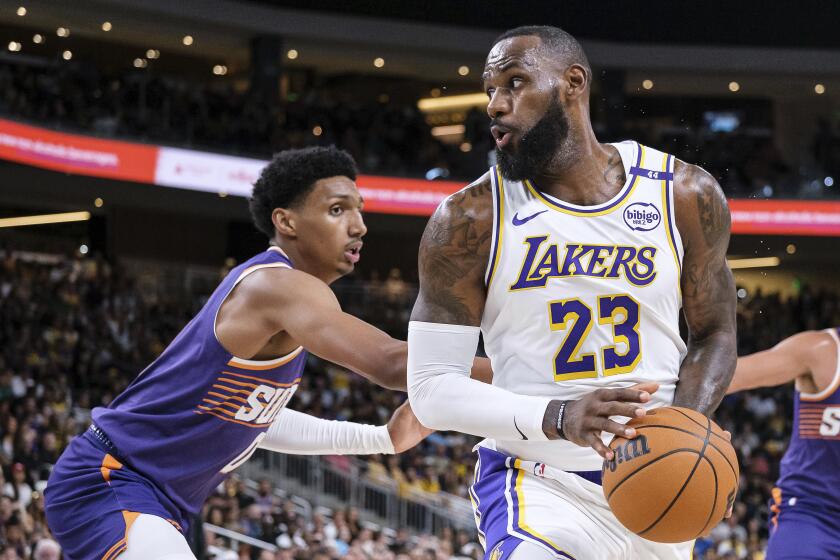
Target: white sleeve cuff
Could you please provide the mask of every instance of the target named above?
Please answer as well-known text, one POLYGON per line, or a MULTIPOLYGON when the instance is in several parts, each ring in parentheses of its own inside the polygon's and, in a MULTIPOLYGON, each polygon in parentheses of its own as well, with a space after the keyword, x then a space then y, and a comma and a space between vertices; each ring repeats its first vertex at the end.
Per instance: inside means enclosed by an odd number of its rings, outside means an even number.
POLYGON ((375 426, 342 421, 326 420, 285 408, 278 416, 269 428, 259 447, 282 453, 304 455, 341 455, 394 454, 395 452, 387 426, 375 426))

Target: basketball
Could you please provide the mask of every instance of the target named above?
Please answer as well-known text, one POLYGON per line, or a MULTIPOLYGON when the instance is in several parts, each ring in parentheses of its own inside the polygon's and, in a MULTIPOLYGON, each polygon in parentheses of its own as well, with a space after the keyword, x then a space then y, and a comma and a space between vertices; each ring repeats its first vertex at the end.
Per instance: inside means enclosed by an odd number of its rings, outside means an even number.
POLYGON ((603 462, 603 491, 613 513, 626 528, 644 538, 656 542, 672 543, 689 541, 708 532, 722 519, 729 505, 733 503, 738 485, 739 469, 735 451, 719 426, 701 413, 681 407, 662 407, 647 412, 646 416, 631 420, 627 425, 636 429, 638 436, 631 440, 617 437, 608 445, 615 453, 613 460, 603 462))

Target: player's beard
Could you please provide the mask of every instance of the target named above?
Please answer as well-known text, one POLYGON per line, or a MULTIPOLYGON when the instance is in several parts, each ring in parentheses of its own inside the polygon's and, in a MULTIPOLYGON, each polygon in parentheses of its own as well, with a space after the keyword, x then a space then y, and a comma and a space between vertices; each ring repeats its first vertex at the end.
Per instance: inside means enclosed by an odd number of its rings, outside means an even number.
POLYGON ((555 90, 552 97, 549 107, 537 123, 522 136, 516 148, 507 150, 496 148, 496 154, 503 178, 513 181, 519 181, 537 176, 545 171, 564 146, 569 133, 570 126, 568 117, 555 90))

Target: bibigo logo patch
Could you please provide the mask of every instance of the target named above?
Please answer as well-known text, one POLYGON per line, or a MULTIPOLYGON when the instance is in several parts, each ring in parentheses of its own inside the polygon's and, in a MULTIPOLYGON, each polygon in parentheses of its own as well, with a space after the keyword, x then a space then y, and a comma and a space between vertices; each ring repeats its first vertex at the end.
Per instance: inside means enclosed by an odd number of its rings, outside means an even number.
POLYGON ((644 231, 652 231, 661 223, 661 212, 654 204, 637 202, 629 205, 624 209, 623 216, 625 223, 631 230, 644 231))

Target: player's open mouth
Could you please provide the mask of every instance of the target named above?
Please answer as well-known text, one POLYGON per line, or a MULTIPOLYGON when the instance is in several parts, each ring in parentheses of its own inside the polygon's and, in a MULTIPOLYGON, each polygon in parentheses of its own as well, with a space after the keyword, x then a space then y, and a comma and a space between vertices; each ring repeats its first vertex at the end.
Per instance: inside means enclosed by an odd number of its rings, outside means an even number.
POLYGON ((496 144, 498 148, 502 148, 506 146, 510 141, 512 137, 512 131, 506 127, 498 125, 493 125, 490 130, 495 140, 496 144))
POLYGON ((357 263, 360 259, 360 254, 363 244, 360 240, 347 245, 344 255, 346 259, 353 264, 357 263))

